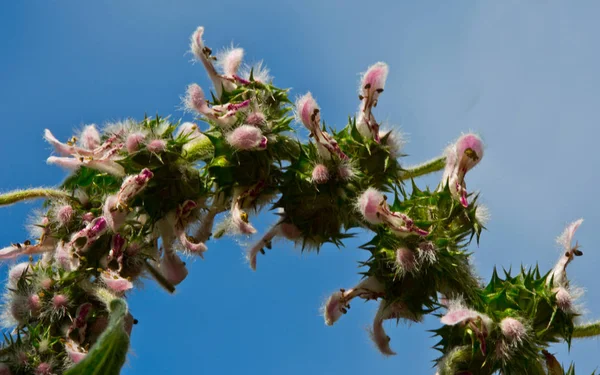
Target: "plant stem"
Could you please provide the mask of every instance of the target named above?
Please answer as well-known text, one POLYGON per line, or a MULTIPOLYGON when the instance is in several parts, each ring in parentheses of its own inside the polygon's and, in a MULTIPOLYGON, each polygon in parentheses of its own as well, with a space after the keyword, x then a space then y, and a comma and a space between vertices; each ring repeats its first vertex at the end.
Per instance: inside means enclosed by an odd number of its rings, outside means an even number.
POLYGON ((71 195, 64 191, 56 189, 48 188, 32 188, 34 189, 22 190, 17 190, 0 195, 0 206, 4 206, 27 200, 42 198, 57 198, 74 199, 71 195))
POLYGON ((419 177, 435 172, 442 170, 446 164, 446 158, 443 156, 441 156, 426 162, 406 169, 401 172, 399 177, 402 180, 419 177))
POLYGON ((600 321, 596 321, 598 322, 589 323, 581 325, 575 326, 572 337, 575 338, 585 338, 597 336, 600 336, 600 321))

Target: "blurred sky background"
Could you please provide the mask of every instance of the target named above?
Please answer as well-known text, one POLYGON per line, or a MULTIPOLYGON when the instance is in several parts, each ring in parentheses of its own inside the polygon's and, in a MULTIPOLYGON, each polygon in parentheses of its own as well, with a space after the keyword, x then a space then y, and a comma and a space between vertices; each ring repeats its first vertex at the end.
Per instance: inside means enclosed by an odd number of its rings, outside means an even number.
MULTIPOLYGON (((573 262, 568 272, 575 284, 584 287, 585 319, 600 318, 599 248, 593 238, 600 225, 598 129, 600 122, 600 2, 594 1, 360 1, 116 1, 19 0, 0 3, 0 167, 1 191, 61 183, 66 172, 44 163, 51 150, 41 137, 45 127, 64 140, 82 125, 157 114, 192 120, 180 111, 180 97, 191 81, 208 88, 208 80, 200 65, 191 65, 187 39, 198 25, 206 26, 205 41, 214 51, 233 43, 244 48, 249 62, 264 59, 279 86, 292 87, 292 97, 312 90, 327 123, 341 128, 356 109, 358 75, 374 62, 387 61, 391 71, 375 115, 407 134, 405 165, 416 163, 438 155, 449 142, 468 130, 479 132, 487 143, 485 158, 467 178, 469 189, 480 191, 493 216, 478 248, 473 246, 475 264, 480 275, 488 279, 495 264, 506 267, 539 264, 545 273, 561 255, 554 240, 568 223, 583 216, 586 220, 576 236, 586 256, 573 262)), ((328 246, 319 254, 303 254, 286 242, 278 242, 267 256, 259 256, 257 272, 252 272, 243 259, 243 248, 231 238, 209 243, 205 261, 191 261, 190 275, 172 296, 150 282, 130 295, 130 308, 140 323, 134 328, 131 353, 123 374, 433 374, 432 361, 438 353, 429 348, 436 342, 427 331, 440 325, 433 316, 422 325, 385 325, 398 356, 384 359, 370 342, 366 329, 371 323, 378 304, 357 302, 334 327, 326 327, 318 309, 330 292, 352 286, 359 281, 357 262, 368 254, 356 248, 368 239, 363 233, 341 250, 328 246)), ((578 374, 589 374, 600 365, 600 341, 575 341, 569 355, 565 344, 551 348, 563 363, 576 361, 578 374)), ((24 226, 29 212, 39 204, 22 204, 0 209, 0 245, 27 239, 24 226)), ((262 230, 276 219, 267 211, 256 222, 262 230)), ((440 173, 418 182, 436 186, 440 173)), ((5 279, 8 265, 2 265, 0 278, 5 279)))

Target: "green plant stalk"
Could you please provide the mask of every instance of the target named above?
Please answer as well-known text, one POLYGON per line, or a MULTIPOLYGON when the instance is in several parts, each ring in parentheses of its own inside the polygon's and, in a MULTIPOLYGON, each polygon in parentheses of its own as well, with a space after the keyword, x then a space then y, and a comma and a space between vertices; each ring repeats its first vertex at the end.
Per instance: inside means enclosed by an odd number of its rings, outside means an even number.
POLYGON ((598 322, 589 323, 581 325, 575 326, 572 337, 575 338, 588 338, 598 336, 600 336, 600 321, 596 321, 598 322))
POLYGON ((406 180, 423 176, 432 173, 439 171, 445 168, 446 162, 446 156, 442 156, 431 160, 415 166, 405 169, 401 172, 399 176, 401 180, 406 180))
POLYGON ((34 189, 22 190, 17 190, 0 195, 0 206, 6 206, 23 201, 36 199, 43 198, 54 198, 75 199, 66 192, 61 190, 49 188, 32 188, 34 189))

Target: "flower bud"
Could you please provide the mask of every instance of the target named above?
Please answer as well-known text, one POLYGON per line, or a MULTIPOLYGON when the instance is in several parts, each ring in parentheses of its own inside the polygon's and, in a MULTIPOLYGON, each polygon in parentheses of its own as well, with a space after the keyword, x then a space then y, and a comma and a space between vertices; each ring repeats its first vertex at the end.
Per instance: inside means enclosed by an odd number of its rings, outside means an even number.
POLYGON ((329 179, 329 172, 326 166, 322 164, 317 164, 314 168, 312 172, 312 182, 316 184, 322 184, 326 183, 329 179))
POLYGON ((12 267, 9 271, 9 287, 14 288, 17 286, 19 280, 23 277, 32 274, 32 264, 28 262, 22 262, 12 267))
POLYGON ((527 335, 527 331, 524 325, 518 320, 514 318, 508 317, 503 319, 500 323, 500 327, 503 335, 509 342, 514 343, 521 343, 525 339, 527 335))
POLYGON ((417 260, 413 251, 405 247, 401 247, 396 250, 396 267, 399 275, 404 275, 416 271, 418 267, 417 260))
POLYGON ((72 206, 68 205, 63 205, 57 209, 56 215, 56 219, 60 225, 64 226, 69 224, 73 218, 74 217, 75 211, 72 206))
POLYGON ((69 300, 67 296, 63 294, 57 294, 52 297, 52 308, 55 310, 61 310, 65 309, 68 305, 69 304, 69 300))
POLYGON ((556 293, 555 297, 557 306, 563 311, 568 313, 572 312, 573 308, 573 299, 571 295, 567 289, 563 287, 559 287, 554 290, 556 293))
POLYGON ((144 141, 146 137, 143 133, 139 132, 137 132, 129 134, 125 142, 125 146, 127 150, 130 154, 135 152, 139 150, 144 141))
POLYGON ((34 372, 35 374, 36 375, 52 375, 52 365, 46 362, 41 362, 36 368, 34 372))
POLYGON ((231 132, 226 136, 227 141, 234 149, 241 150, 266 149, 267 145, 267 138, 263 136, 261 130, 256 127, 249 125, 242 125, 231 132))
POLYGON ((338 169, 338 174, 339 178, 345 181, 349 180, 355 177, 355 173, 350 166, 345 165, 341 165, 338 169))
POLYGON ((165 140, 161 139, 155 139, 148 143, 146 146, 149 151, 153 153, 160 153, 165 151, 167 146, 167 142, 165 140))
POLYGON ((260 126, 264 124, 266 120, 265 116, 263 113, 259 112, 251 112, 246 118, 244 122, 247 124, 256 126, 260 126))

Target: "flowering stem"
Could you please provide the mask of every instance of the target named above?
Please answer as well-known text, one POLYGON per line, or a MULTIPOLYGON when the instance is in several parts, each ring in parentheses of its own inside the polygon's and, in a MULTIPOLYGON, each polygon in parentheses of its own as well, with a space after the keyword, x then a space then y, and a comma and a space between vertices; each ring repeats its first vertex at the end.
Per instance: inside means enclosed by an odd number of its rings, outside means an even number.
POLYGON ((399 176, 401 180, 419 177, 425 175, 442 170, 446 164, 446 158, 443 156, 441 156, 421 164, 406 169, 401 172, 399 176))
POLYGON ((572 336, 574 338, 587 338, 596 336, 600 336, 600 321, 595 322, 581 325, 575 326, 572 336))
POLYGON ((42 198, 56 198, 75 199, 65 191, 55 189, 47 188, 33 188, 35 189, 21 190, 17 190, 0 195, 0 206, 10 205, 18 202, 28 200, 42 198))

